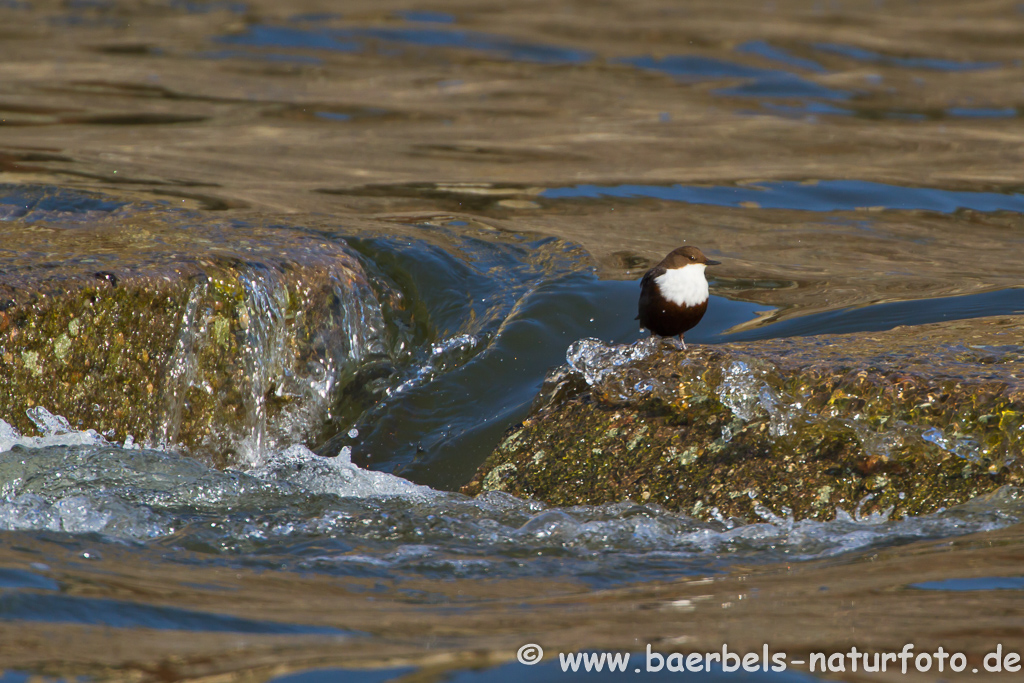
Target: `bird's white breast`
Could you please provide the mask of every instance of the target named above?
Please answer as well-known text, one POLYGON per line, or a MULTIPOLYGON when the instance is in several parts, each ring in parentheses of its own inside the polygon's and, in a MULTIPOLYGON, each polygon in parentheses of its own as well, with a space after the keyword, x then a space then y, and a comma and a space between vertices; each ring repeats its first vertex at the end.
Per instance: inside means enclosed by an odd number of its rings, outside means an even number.
POLYGON ((689 306, 699 305, 707 300, 709 295, 708 283, 705 277, 705 264, 690 264, 680 268, 668 270, 654 280, 657 285, 662 296, 676 305, 689 306))

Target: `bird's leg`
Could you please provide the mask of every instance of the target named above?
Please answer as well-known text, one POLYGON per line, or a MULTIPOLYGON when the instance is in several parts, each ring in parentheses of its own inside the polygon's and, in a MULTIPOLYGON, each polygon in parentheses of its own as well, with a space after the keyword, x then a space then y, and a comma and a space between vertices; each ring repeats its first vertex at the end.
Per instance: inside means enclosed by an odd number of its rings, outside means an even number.
POLYGON ((687 350, 687 347, 684 340, 683 335, 684 334, 680 334, 679 337, 679 342, 680 342, 682 346, 682 350, 687 350))

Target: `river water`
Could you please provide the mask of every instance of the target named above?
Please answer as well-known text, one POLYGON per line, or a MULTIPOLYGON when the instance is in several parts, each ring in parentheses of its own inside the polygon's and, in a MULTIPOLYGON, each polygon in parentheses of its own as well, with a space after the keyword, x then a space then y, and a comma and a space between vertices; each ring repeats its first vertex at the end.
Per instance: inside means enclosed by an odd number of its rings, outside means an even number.
MULTIPOLYGON (((32 431, 0 420, 0 681, 23 681, 34 675, 102 680, 493 681, 562 679, 557 653, 615 650, 643 661, 648 644, 657 652, 784 652, 794 663, 785 671, 703 672, 706 679, 808 680, 810 653, 902 650, 963 652, 968 676, 991 651, 1024 652, 1023 503, 1013 489, 916 519, 840 514, 831 522, 795 521, 769 509, 757 520, 701 520, 634 503, 560 509, 494 492, 472 499, 457 493, 510 426, 525 417, 545 375, 581 337, 632 343, 639 276, 673 247, 693 243, 724 264, 712 270, 710 312, 686 341, 708 343, 843 332, 1024 312, 1024 127, 1024 14, 1019 3, 775 1, 583 3, 236 1, 0 0, 0 227, 0 277, 21 282, 79 268, 114 272, 161 263, 193 243, 250 263, 295 234, 317 241, 296 263, 345 255, 356 260, 373 286, 342 312, 379 316, 382 338, 352 336, 348 383, 287 437, 257 442, 239 426, 233 466, 221 470, 166 443, 75 425, 26 399, 32 431), (529 669, 514 659, 527 642, 543 646, 546 661, 529 669)), ((848 664, 830 678, 904 677, 851 671, 848 664)), ((956 678, 932 669, 911 678, 956 678)))

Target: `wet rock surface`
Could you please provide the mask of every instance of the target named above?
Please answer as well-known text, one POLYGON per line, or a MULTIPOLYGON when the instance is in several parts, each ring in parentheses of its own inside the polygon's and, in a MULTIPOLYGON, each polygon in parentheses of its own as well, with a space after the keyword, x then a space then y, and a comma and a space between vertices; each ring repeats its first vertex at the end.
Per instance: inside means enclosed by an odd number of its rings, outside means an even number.
POLYGON ((903 516, 929 513, 1021 481, 1024 434, 1024 318, 1011 316, 898 328, 886 332, 789 338, 752 343, 694 347, 683 353, 671 343, 651 338, 627 346, 608 346, 594 339, 575 343, 566 354, 569 365, 550 374, 529 418, 513 428, 463 491, 473 494, 494 489, 559 505, 608 503, 625 499, 656 504, 703 518, 789 516, 830 520, 838 514, 903 516))
POLYGON ((3 249, 0 260, 0 418, 27 434, 46 427, 52 413, 67 419, 69 427, 95 429, 109 438, 175 446, 225 466, 246 458, 273 443, 299 441, 326 418, 339 387, 351 378, 359 362, 384 354, 385 322, 361 263, 340 244, 319 239, 315 233, 278 226, 267 228, 236 221, 194 221, 188 212, 118 202, 108 197, 28 187, 5 196, 3 249))

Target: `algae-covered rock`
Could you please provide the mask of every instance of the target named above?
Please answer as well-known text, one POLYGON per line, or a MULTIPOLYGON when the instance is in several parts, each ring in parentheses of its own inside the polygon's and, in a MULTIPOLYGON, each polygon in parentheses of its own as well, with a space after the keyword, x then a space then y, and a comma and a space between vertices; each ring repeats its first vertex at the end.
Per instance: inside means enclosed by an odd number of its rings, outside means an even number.
POLYGON ((358 260, 340 244, 290 226, 258 226, 237 222, 196 221, 193 214, 152 206, 139 206, 64 190, 22 188, 23 206, 6 197, 0 265, 0 418, 27 434, 35 429, 25 410, 38 406, 66 418, 77 429, 91 428, 121 442, 130 435, 135 441, 178 447, 226 466, 276 443, 298 441, 323 424, 339 389, 362 361, 384 353, 384 322, 372 288, 358 260))
POLYGON ((569 366, 551 373, 530 416, 510 431, 463 491, 472 494, 495 489, 560 505, 609 503, 629 498, 708 518, 724 516, 751 518, 768 513, 829 520, 840 509, 853 513, 923 514, 964 501, 1007 484, 1018 485, 1024 474, 1024 317, 1000 317, 895 329, 887 332, 795 338, 677 349, 672 343, 650 338, 621 348, 586 339, 569 347, 569 366))

